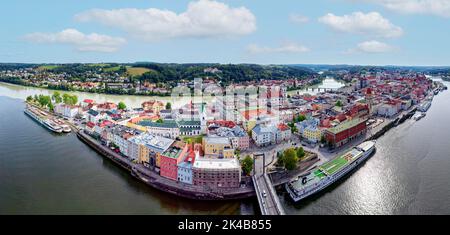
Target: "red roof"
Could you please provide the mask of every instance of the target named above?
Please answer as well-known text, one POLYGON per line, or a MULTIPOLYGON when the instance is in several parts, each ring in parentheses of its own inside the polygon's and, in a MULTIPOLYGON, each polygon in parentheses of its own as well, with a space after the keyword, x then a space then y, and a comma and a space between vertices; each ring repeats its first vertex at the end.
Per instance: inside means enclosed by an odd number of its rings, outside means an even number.
POLYGON ((281 131, 285 131, 289 130, 289 125, 288 127, 285 123, 281 123, 278 125, 278 129, 281 131))
POLYGON ((87 103, 91 104, 95 102, 91 99, 86 99, 82 102, 87 103))
POLYGON ((85 125, 88 126, 90 128, 96 127, 94 126, 96 125, 92 122, 89 122, 85 125))

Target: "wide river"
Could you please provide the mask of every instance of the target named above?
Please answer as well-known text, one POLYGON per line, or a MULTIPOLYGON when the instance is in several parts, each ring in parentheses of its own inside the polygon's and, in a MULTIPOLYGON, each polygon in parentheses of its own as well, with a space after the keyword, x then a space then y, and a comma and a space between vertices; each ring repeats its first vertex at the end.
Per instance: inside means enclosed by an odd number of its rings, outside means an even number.
MULTIPOLYGON (((0 83, 0 214, 170 214, 251 214, 259 210, 254 199, 232 202, 200 202, 178 198, 152 189, 137 181, 127 173, 103 158, 77 139, 74 134, 58 136, 51 133, 39 125, 23 113, 24 104, 23 99, 28 95, 43 93, 47 90, 17 86, 0 83)), ((279 194, 287 214, 450 214, 450 126, 447 121, 450 114, 450 92, 446 91, 436 96, 426 117, 418 122, 410 120, 389 132, 378 140, 376 153, 353 174, 318 195, 297 204, 292 203, 284 192, 279 194)), ((81 98, 93 98, 99 100, 111 100, 109 96, 82 93, 81 98)), ((137 97, 116 96, 122 100, 134 100, 139 106, 137 99, 148 99, 148 97, 137 97)))

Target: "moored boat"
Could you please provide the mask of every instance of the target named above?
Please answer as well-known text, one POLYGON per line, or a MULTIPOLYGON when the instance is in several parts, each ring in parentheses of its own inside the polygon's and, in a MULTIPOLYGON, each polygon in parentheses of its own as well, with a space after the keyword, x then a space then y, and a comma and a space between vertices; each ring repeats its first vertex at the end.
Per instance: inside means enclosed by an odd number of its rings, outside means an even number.
POLYGON ((342 154, 328 162, 323 164, 316 169, 312 170, 308 174, 295 178, 285 185, 286 190, 289 194, 293 201, 297 202, 318 192, 319 192, 337 181, 371 156, 375 149, 375 141, 366 141, 342 154))

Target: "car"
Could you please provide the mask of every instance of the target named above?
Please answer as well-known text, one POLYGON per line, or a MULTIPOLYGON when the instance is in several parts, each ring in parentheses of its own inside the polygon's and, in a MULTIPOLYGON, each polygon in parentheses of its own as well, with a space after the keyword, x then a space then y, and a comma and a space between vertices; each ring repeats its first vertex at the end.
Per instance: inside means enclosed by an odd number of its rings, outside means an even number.
POLYGON ((265 190, 262 192, 262 196, 264 197, 267 197, 267 194, 265 190))

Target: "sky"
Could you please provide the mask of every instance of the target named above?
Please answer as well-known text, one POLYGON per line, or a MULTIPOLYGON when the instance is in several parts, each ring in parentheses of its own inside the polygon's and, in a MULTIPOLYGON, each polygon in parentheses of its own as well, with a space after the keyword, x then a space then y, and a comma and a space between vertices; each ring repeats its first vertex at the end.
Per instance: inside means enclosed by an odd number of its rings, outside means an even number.
POLYGON ((347 64, 370 65, 421 65, 450 66, 450 0, 286 0, 280 1, 234 0, 49 0, 32 1, 18 0, 3 0, 0 9, 0 63, 91 63, 110 62, 129 63, 142 61, 168 63, 246 63, 269 64, 347 64))

